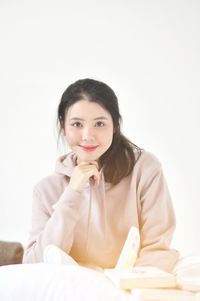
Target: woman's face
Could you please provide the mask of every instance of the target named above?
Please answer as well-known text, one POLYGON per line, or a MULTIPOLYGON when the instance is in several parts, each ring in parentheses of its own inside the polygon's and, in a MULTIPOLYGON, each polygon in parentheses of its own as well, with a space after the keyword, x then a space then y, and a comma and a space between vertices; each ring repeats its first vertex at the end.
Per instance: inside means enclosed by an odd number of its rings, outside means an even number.
POLYGON ((83 162, 87 162, 96 161, 107 151, 110 146, 112 142, 113 136, 113 122, 110 113, 98 104, 94 102, 90 102, 86 100, 81 100, 70 106, 66 114, 65 119, 64 126, 64 130, 66 141, 69 146, 72 150, 77 156, 77 163, 83 162))

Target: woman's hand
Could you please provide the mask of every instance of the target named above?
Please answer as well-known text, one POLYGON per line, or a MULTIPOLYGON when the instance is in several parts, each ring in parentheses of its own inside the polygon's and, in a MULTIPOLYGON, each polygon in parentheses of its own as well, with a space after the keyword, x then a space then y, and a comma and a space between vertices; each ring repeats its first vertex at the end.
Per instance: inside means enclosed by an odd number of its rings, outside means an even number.
POLYGON ((93 161, 89 163, 87 162, 82 162, 75 167, 70 180, 69 184, 73 190, 81 192, 85 186, 89 180, 89 179, 93 179, 98 185, 99 181, 99 177, 98 165, 96 161, 93 161))

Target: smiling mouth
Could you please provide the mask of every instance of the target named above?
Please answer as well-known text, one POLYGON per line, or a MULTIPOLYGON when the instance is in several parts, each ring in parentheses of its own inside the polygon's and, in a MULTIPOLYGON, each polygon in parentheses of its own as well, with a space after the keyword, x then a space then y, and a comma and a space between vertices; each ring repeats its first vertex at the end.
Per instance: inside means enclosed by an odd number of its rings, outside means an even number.
POLYGON ((87 152, 90 152, 95 150, 98 146, 84 146, 80 145, 80 146, 82 149, 83 150, 87 152))

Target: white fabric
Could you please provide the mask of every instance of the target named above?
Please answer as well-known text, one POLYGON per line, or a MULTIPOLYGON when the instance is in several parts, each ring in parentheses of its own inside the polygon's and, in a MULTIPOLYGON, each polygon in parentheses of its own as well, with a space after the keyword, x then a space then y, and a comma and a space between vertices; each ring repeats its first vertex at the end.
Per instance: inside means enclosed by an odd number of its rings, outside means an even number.
POLYGON ((68 266, 64 265, 37 263, 38 264, 9 265, 0 267, 0 300, 3 301, 79 301, 101 301, 105 300, 114 301, 128 300, 126 292, 121 291, 114 286, 102 273, 84 267, 72 265, 68 266))
POLYGON ((198 294, 193 293, 180 290, 137 289, 130 293, 121 290, 114 286, 112 282, 101 272, 81 266, 71 262, 71 258, 69 256, 69 262, 64 264, 56 264, 55 261, 62 261, 58 254, 58 248, 52 246, 47 248, 44 257, 47 263, 48 259, 51 263, 24 264, 10 265, 0 267, 0 301, 89 301, 164 301, 200 301, 200 289, 199 283, 200 269, 200 256, 189 256, 180 260, 174 271, 181 277, 182 283, 182 288, 199 292, 198 294))
MULTIPOLYGON (((196 254, 197 255, 182 257, 177 263, 173 271, 174 275, 175 274, 178 287, 184 290, 186 290, 196 292, 200 292, 200 255, 196 254)), ((45 248, 44 253, 44 262, 48 263, 52 263, 70 265, 77 265, 77 262, 73 260, 73 258, 68 255, 59 248, 53 245, 49 245, 45 248)), ((152 268, 151 266, 151 269, 153 272, 152 268)))
POLYGON ((47 245, 49 246, 45 247, 43 254, 43 261, 46 263, 58 264, 73 265, 78 265, 78 263, 70 256, 65 252, 61 250, 61 249, 54 245, 47 245))
POLYGON ((191 256, 186 256, 180 259, 176 265, 174 269, 174 272, 176 276, 178 286, 182 289, 185 290, 196 292, 200 292, 200 255, 196 254, 191 256))

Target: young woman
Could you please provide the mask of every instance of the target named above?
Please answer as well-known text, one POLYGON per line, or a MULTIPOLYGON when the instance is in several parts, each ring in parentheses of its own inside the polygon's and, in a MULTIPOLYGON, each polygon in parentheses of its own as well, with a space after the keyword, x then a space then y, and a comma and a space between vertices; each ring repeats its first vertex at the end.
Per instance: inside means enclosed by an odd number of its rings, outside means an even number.
POLYGON ((111 88, 102 82, 91 79, 81 79, 70 85, 63 94, 58 109, 58 123, 60 127, 60 135, 64 136, 67 145, 71 148, 71 152, 63 156, 57 161, 55 173, 42 180, 35 186, 32 217, 32 226, 29 244, 24 254, 23 263, 31 263, 43 261, 43 251, 47 245, 52 244, 57 246, 78 262, 108 268, 114 267, 117 261, 129 230, 133 225, 140 230, 141 244, 136 265, 142 266, 149 265, 158 267, 167 271, 172 269, 178 259, 178 251, 169 248, 175 226, 175 216, 168 188, 163 174, 161 165, 155 156, 148 152, 141 149, 127 139, 121 132, 120 127, 121 117, 119 111, 117 97, 111 88))

